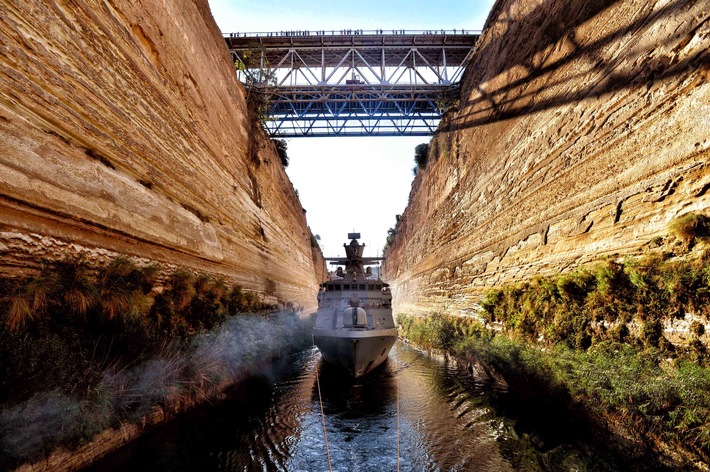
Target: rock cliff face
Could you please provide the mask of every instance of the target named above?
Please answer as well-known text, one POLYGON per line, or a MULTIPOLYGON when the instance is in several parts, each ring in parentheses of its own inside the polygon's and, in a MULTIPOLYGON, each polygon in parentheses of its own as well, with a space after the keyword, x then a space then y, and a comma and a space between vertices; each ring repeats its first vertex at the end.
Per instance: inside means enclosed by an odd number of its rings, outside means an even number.
POLYGON ((2 271, 17 272, 35 266, 41 258, 54 258, 81 251, 98 260, 120 253, 143 259, 184 266, 225 276, 249 289, 260 291, 269 298, 313 306, 318 282, 315 270, 322 256, 312 250, 303 209, 272 145, 263 133, 254 135, 247 113, 243 88, 238 84, 225 43, 211 15, 207 0, 162 0, 60 1, 29 0, 4 3, 0 26, 0 248, 2 271))
POLYGON ((459 109, 448 112, 432 142, 429 165, 415 177, 408 207, 401 218, 393 246, 387 251, 386 276, 393 284, 397 312, 460 312, 471 308, 484 289, 536 275, 561 272, 604 255, 625 254, 638 251, 654 237, 665 234, 669 220, 688 211, 706 211, 710 206, 710 11, 706 2, 675 0, 589 0, 551 1, 497 0, 464 78, 459 109))

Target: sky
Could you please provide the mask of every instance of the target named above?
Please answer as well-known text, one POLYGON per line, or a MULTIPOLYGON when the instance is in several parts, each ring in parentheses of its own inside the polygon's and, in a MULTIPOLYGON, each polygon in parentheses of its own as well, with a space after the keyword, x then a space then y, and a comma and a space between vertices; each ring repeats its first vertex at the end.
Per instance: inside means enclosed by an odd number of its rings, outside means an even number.
MULTIPOLYGON (((414 175, 414 146, 429 141, 429 137, 301 137, 287 139, 289 162, 287 174, 297 190, 312 232, 320 236, 320 244, 326 257, 341 257, 345 255, 343 243, 347 242, 347 232, 361 232, 361 243, 366 243, 365 256, 381 255, 388 229, 395 226, 395 215, 404 213, 414 175)), ((391 29, 424 30, 481 30, 495 0, 442 0, 435 2, 419 0, 359 0, 350 2, 306 0, 208 0, 213 16, 222 32, 263 32, 289 30, 391 29)))

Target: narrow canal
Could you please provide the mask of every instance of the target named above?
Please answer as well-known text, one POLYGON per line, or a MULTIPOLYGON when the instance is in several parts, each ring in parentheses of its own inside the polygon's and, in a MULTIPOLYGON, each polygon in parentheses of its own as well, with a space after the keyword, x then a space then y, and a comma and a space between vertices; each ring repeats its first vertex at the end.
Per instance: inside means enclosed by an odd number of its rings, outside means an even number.
POLYGON ((322 364, 317 350, 310 349, 283 359, 258 375, 253 376, 228 392, 224 399, 191 412, 159 427, 91 467, 90 471, 279 471, 328 471, 328 463, 316 376, 318 365, 322 400, 332 471, 396 471, 398 466, 398 436, 400 471, 623 470, 610 460, 597 457, 572 434, 536 412, 532 421, 519 415, 526 409, 501 407, 505 402, 505 387, 489 382, 478 382, 467 372, 453 363, 427 355, 397 342, 385 364, 366 378, 353 381, 322 364))

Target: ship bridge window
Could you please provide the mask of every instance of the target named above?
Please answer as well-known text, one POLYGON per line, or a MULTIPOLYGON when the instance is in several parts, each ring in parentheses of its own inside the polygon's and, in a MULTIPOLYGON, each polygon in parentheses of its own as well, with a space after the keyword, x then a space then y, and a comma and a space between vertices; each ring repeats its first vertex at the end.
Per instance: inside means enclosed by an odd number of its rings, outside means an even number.
POLYGON ((350 284, 344 284, 343 286, 343 290, 350 290, 350 284))
POLYGON ((366 284, 359 284, 359 290, 366 290, 366 284))
POLYGON ((368 284, 367 290, 371 291, 375 289, 373 284, 368 284))
POLYGON ((338 284, 334 285, 332 287, 333 290, 341 290, 341 286, 338 284))
POLYGON ((376 284, 376 290, 382 290, 382 285, 378 284, 377 286, 376 284))

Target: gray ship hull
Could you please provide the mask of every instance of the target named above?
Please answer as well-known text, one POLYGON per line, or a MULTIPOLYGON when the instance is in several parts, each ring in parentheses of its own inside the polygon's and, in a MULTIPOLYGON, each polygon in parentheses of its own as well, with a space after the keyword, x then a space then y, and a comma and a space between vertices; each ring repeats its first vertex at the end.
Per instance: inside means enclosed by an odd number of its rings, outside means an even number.
POLYGON ((337 330, 313 329, 314 341, 326 362, 339 365, 355 377, 360 377, 372 371, 386 360, 389 352, 397 338, 397 329, 359 330, 335 329, 337 330))

